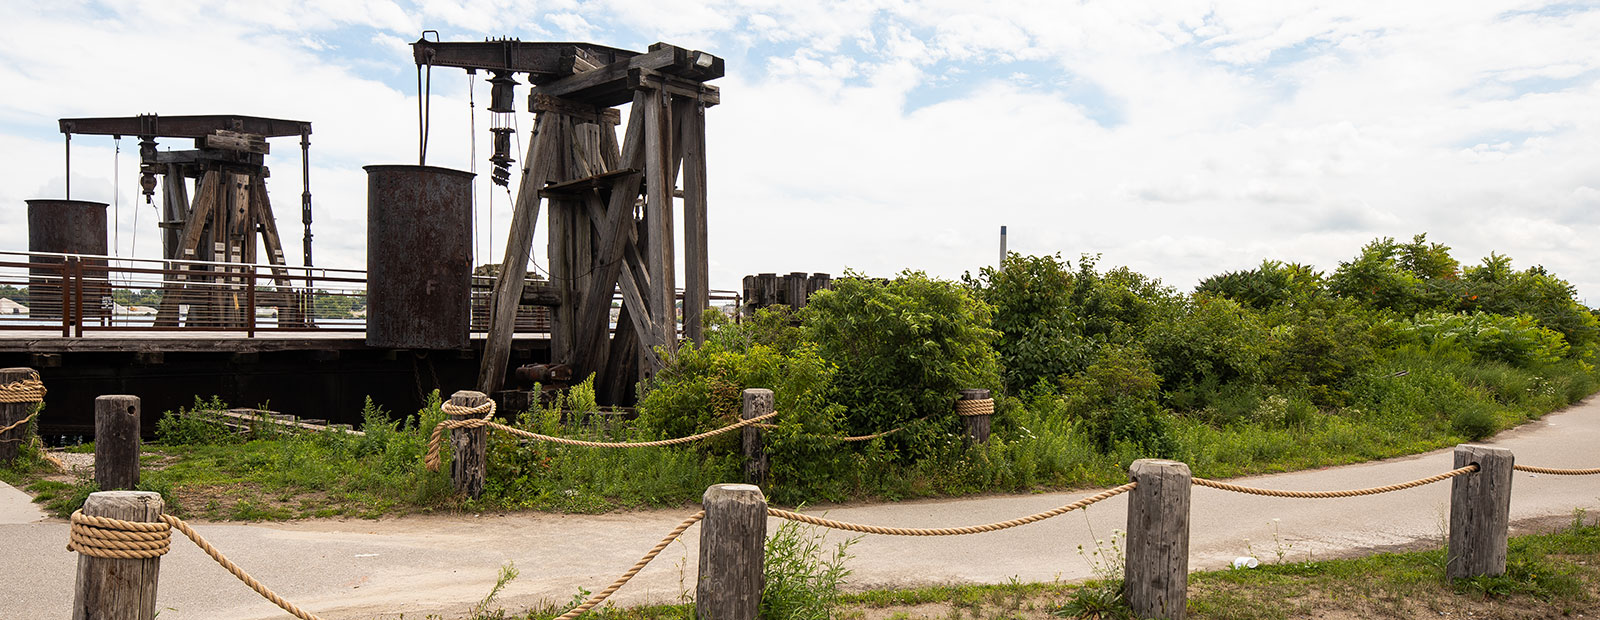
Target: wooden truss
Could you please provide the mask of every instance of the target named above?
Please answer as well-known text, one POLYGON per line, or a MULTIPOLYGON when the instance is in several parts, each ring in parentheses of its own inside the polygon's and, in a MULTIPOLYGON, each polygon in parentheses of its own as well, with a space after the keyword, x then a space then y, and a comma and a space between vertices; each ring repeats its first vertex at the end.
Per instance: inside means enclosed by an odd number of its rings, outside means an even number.
POLYGON ((676 347, 680 319, 685 337, 702 342, 701 312, 709 306, 707 263, 705 109, 720 102, 718 90, 703 81, 721 75, 721 59, 658 43, 647 52, 541 84, 530 94, 530 107, 538 116, 525 159, 501 274, 495 286, 488 338, 479 375, 479 387, 490 394, 501 388, 508 361, 515 309, 523 294, 524 276, 542 199, 550 203, 547 221, 550 286, 558 297, 551 321, 551 363, 571 365, 575 378, 598 372, 601 400, 620 401, 640 378, 653 374, 676 347), (684 269, 681 317, 676 296, 674 204, 681 169, 684 269), (627 127, 619 146, 615 129, 622 115, 610 106, 619 99, 632 100, 627 127), (619 290, 622 298, 612 334, 614 296, 619 290))

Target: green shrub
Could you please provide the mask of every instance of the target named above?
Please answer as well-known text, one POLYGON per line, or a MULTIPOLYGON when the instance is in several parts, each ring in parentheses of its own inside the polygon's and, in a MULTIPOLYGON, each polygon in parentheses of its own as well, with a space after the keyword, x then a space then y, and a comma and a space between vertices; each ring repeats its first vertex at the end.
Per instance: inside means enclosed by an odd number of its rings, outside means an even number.
POLYGON ((765 619, 804 620, 829 620, 834 617, 844 579, 852 572, 843 565, 851 557, 847 550, 860 538, 853 538, 837 544, 826 556, 823 550, 824 534, 816 529, 790 521, 782 521, 777 530, 767 538, 764 547, 763 575, 764 579, 758 617, 765 619))
POLYGON ((844 430, 851 435, 870 434, 910 424, 917 419, 938 417, 939 423, 910 428, 886 439, 904 459, 928 456, 934 431, 955 432, 958 421, 948 414, 959 389, 970 388, 1001 389, 997 358, 991 344, 998 334, 989 327, 993 310, 956 283, 929 278, 921 272, 907 271, 890 281, 873 281, 852 273, 837 282, 834 290, 815 293, 802 315, 806 338, 816 344, 818 355, 836 368, 828 399, 844 407, 844 430))
POLYGON ((1267 360, 1274 354, 1275 341, 1260 315, 1229 299, 1200 296, 1194 299, 1183 312, 1160 323, 1146 334, 1143 344, 1155 371, 1162 377, 1163 387, 1169 392, 1180 392, 1204 384, 1220 386, 1235 382, 1258 383, 1264 380, 1267 360))
POLYGON ((1491 436, 1500 429, 1492 409, 1477 403, 1463 403, 1451 417, 1451 427, 1457 433, 1472 441, 1480 440, 1491 436))
POLYGON ((1074 310, 1073 293, 1078 280, 1070 270, 1070 265, 1058 256, 1024 256, 1013 253, 1007 256, 1002 270, 984 267, 978 277, 965 276, 964 280, 976 297, 994 307, 993 327, 1001 334, 994 344, 1001 365, 1007 390, 1013 394, 1042 383, 1053 385, 1060 377, 1080 371, 1090 363, 1099 345, 1098 341, 1084 335, 1084 326, 1074 310))
POLYGON ((185 444, 212 445, 243 442, 244 437, 224 424, 221 413, 227 411, 228 405, 214 395, 208 402, 196 396, 192 408, 180 408, 177 412, 167 411, 163 413, 157 424, 156 436, 159 442, 169 444, 185 444))
POLYGON ((1569 348, 1562 334, 1541 326, 1528 315, 1508 316, 1476 312, 1471 314, 1428 313, 1419 315, 1409 320, 1392 322, 1393 337, 1397 343, 1427 346, 1458 346, 1470 352, 1479 359, 1497 361, 1518 366, 1553 363, 1565 357, 1569 348))
POLYGON ((1100 450, 1109 453, 1117 443, 1130 443, 1143 454, 1169 455, 1173 447, 1168 432, 1169 416, 1157 402, 1160 380, 1152 368, 1149 360, 1136 350, 1122 347, 1107 347, 1097 361, 1082 373, 1067 380, 1062 389, 1067 411, 1080 421, 1079 427, 1100 450))

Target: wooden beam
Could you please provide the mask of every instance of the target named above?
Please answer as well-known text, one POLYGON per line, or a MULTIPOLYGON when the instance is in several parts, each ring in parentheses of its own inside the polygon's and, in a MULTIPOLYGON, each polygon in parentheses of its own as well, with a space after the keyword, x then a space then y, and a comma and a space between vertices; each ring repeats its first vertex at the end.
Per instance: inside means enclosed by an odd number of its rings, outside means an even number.
POLYGON ((704 107, 691 100, 680 100, 675 114, 680 122, 679 144, 683 159, 683 202, 685 290, 683 305, 684 335, 697 345, 703 345, 705 338, 702 314, 709 306, 708 245, 705 139, 704 107))
POLYGON ((670 192, 673 185, 668 167, 671 157, 671 119, 668 97, 661 90, 648 90, 648 104, 645 108, 645 219, 648 229, 644 255, 644 264, 652 282, 650 299, 646 300, 650 307, 650 312, 662 340, 642 343, 648 347, 663 346, 672 349, 676 317, 674 293, 675 283, 672 271, 673 262, 672 203, 670 192))
POLYGON ((633 69, 649 70, 701 82, 723 77, 725 71, 723 60, 710 54, 657 43, 647 53, 611 63, 596 69, 579 73, 536 86, 534 92, 596 105, 612 106, 626 103, 632 94, 628 83, 628 72, 633 69), (701 58, 707 61, 703 67, 700 62, 701 58))
MULTIPOLYGON (((597 321, 602 325, 607 323, 612 295, 623 267, 622 258, 629 230, 633 223, 633 206, 643 178, 643 174, 630 174, 618 178, 613 184, 596 258, 597 264, 595 279, 591 280, 589 291, 582 299, 578 316, 579 324, 592 325, 597 321)), ((644 110, 651 102, 651 98, 641 91, 635 96, 618 167, 642 168, 644 164, 644 110)), ((607 330, 591 330, 580 332, 579 351, 587 352, 583 360, 602 359, 606 354, 600 350, 606 343, 607 330)), ((580 372, 594 369, 580 368, 580 372)))
POLYGON ((521 297, 534 229, 538 216, 540 198, 538 192, 548 179, 553 166, 557 164, 558 131, 554 130, 557 115, 545 113, 538 116, 534 138, 530 142, 516 199, 500 276, 496 281, 490 313, 490 326, 480 367, 478 386, 483 393, 494 393, 502 387, 515 326, 516 306, 521 297))

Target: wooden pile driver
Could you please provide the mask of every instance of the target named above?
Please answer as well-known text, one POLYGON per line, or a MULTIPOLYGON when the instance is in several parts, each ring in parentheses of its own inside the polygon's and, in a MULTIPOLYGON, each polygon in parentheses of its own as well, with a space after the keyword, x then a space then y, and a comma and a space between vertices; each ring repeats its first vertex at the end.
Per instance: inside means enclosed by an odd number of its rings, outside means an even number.
POLYGON ((241 275, 243 266, 258 263, 257 234, 264 247, 277 291, 258 293, 260 305, 277 305, 279 326, 310 326, 309 280, 305 291, 295 292, 289 280, 283 246, 264 184, 269 172, 263 161, 269 150, 266 138, 300 136, 303 188, 301 196, 304 266, 312 266, 311 197, 309 186, 309 122, 234 115, 164 116, 151 114, 129 117, 60 119, 60 130, 66 135, 69 180, 71 135, 137 136, 140 141, 141 188, 150 203, 160 178, 164 259, 237 263, 242 267, 196 267, 183 275, 167 276, 155 326, 176 328, 180 321, 180 306, 189 305, 187 325, 197 327, 241 327, 248 320, 244 313, 255 311, 243 301, 241 275), (195 149, 158 151, 157 138, 193 139, 195 149), (194 199, 190 200, 188 182, 196 178, 194 199))
MULTIPOLYGON (((683 326, 686 337, 702 341, 700 314, 709 304, 706 233, 705 109, 721 102, 718 89, 705 83, 724 74, 724 61, 708 53, 657 43, 642 53, 590 44, 515 41, 442 42, 422 39, 412 45, 418 68, 441 66, 487 71, 492 78, 490 112, 512 112, 515 74, 524 74, 532 86, 528 109, 538 115, 516 189, 513 218, 491 308, 490 329, 477 381, 484 392, 496 393, 505 381, 516 306, 521 298, 541 199, 550 201, 547 222, 550 285, 556 298, 551 324, 551 363, 569 365, 575 378, 598 372, 597 390, 603 403, 626 401, 635 382, 660 368, 657 348, 674 349, 678 331, 673 204, 680 170, 682 174, 684 277, 683 326), (615 131, 622 115, 613 107, 632 102, 628 124, 620 146, 615 131), (620 288, 623 300, 611 335, 612 299, 620 288)), ((504 185, 511 156, 509 134, 493 126, 495 181, 504 185)))

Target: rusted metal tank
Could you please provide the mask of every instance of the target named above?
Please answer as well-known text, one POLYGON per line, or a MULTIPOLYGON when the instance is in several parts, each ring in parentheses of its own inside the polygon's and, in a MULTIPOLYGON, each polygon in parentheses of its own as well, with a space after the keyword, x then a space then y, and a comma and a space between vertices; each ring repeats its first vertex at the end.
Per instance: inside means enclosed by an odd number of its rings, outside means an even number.
MULTIPOLYGON (((34 252, 104 256, 108 254, 108 240, 107 203, 78 200, 28 199, 29 251, 34 252)), ((68 266, 65 259, 57 257, 35 257, 31 262, 48 266, 30 268, 29 286, 30 316, 35 319, 54 319, 62 317, 63 301, 62 282, 82 277, 84 281, 81 304, 73 296, 66 299, 76 313, 81 306, 82 315, 91 317, 106 316, 108 311, 102 308, 101 298, 109 296, 104 260, 84 260, 68 266)), ((79 292, 75 286, 65 292, 75 296, 79 292)))
POLYGON ((471 184, 474 174, 446 168, 406 165, 368 165, 368 229, 367 242, 368 306, 366 343, 374 347, 417 349, 460 349, 469 347, 471 252, 471 184))

